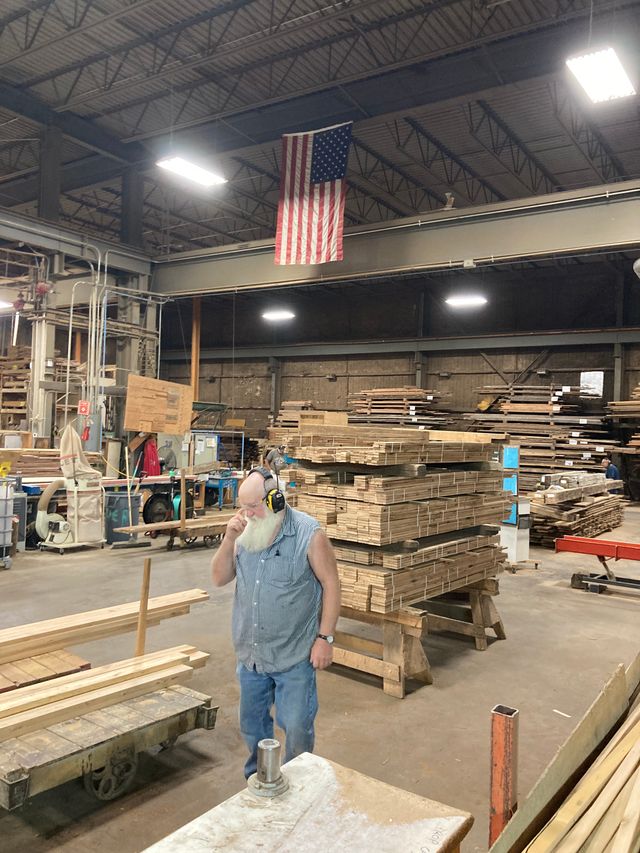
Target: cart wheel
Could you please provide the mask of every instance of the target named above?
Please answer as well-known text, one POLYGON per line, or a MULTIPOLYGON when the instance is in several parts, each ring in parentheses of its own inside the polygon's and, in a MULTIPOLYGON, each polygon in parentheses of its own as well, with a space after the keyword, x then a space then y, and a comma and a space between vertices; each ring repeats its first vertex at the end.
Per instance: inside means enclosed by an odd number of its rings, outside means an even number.
POLYGON ((125 793, 130 787, 136 774, 138 766, 138 758, 136 754, 128 754, 123 757, 112 757, 105 766, 84 774, 83 780, 85 789, 99 800, 104 801, 112 800, 125 793))
POLYGON ((184 541, 185 545, 189 546, 193 545, 196 541, 198 537, 188 537, 190 538, 186 538, 182 541, 184 541))
POLYGON ((166 750, 170 749, 174 746, 177 741, 178 735, 169 738, 159 743, 162 750, 166 750))
POLYGON ((210 535, 205 535, 203 538, 204 545, 208 548, 210 548, 214 546, 214 536, 210 535))
POLYGON ((65 552, 63 548, 59 548, 58 551, 59 555, 64 555, 65 552))
POLYGON ((166 545, 166 550, 171 551, 173 548, 174 540, 171 538, 170 537, 166 545))

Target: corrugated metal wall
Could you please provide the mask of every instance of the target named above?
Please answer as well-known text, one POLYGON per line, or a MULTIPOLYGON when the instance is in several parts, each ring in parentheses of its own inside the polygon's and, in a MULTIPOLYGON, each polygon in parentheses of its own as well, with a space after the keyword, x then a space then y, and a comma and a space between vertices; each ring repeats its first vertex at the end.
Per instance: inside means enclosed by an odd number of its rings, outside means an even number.
MULTIPOLYGON (((289 358, 280 360, 280 400, 312 400, 317 408, 346 409, 348 395, 364 388, 396 386, 415 383, 415 362, 411 354, 380 357, 312 358, 289 358)), ((237 417, 245 418, 250 429, 262 429, 267 425, 271 396, 271 375, 268 360, 202 362, 200 376, 200 399, 227 403, 237 417)), ((433 388, 450 393, 450 408, 457 412, 473 411, 478 400, 477 387, 488 384, 502 384, 501 378, 477 351, 467 352, 432 354, 425 357, 423 387, 433 388)), ((565 348, 550 351, 540 367, 548 372, 544 375, 534 373, 527 378, 529 385, 554 383, 578 385, 582 370, 604 370, 604 400, 611 400, 613 385, 613 353, 611 347, 565 348)), ((518 350, 490 351, 485 355, 509 380, 526 369, 542 350, 518 350)), ((623 393, 626 397, 640 380, 640 346, 627 346, 625 350, 625 367, 623 393)), ((189 383, 189 365, 173 363, 163 364, 163 379, 189 383)))

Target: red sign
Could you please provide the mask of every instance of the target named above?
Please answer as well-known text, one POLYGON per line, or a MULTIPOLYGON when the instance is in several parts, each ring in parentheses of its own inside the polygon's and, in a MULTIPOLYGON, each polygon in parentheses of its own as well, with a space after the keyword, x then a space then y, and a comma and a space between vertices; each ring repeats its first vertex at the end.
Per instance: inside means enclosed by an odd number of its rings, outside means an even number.
POLYGON ((80 400, 78 403, 78 415, 89 415, 90 411, 90 402, 87 400, 80 400))

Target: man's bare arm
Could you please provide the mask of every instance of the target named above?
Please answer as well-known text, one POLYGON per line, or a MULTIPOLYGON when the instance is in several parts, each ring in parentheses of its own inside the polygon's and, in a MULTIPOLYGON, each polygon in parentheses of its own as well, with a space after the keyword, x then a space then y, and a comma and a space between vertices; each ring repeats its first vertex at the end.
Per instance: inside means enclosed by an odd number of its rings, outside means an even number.
POLYGON ((223 586, 231 582, 235 577, 235 542, 244 530, 248 522, 241 511, 232 517, 229 522, 222 542, 212 560, 212 582, 215 587, 223 586))
MULTIPOLYGON (((311 567, 323 590, 322 608, 319 633, 329 635, 334 633, 340 612, 340 585, 335 556, 333 549, 327 537, 323 531, 318 530, 313 536, 308 551, 308 557, 311 567)), ((333 655, 331 646, 325 640, 317 639, 312 649, 310 659, 315 668, 323 669, 330 665, 333 655)))

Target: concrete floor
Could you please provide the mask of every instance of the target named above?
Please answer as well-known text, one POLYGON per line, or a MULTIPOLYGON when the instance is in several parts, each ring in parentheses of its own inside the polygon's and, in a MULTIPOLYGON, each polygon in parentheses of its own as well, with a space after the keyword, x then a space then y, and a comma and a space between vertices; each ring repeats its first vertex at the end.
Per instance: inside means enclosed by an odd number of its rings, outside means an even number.
MULTIPOLYGON (((619 662, 628 664, 640 649, 640 595, 599 596, 569 589, 569 577, 580 566, 591 570, 590 559, 535 550, 541 568, 502 576, 498 605, 509 637, 478 653, 466 639, 441 635, 429 637, 425 645, 434 670, 435 685, 418 689, 402 701, 385 696, 375 680, 328 671, 319 675, 320 711, 317 723, 317 753, 394 785, 472 812, 477 820, 463 850, 487 850, 490 709, 499 702, 520 709, 520 796, 521 800, 619 662)), ((230 635, 232 588, 212 591, 210 602, 194 607, 190 615, 166 621, 149 632, 149 650, 189 642, 212 654, 207 667, 195 674, 192 686, 213 696, 220 709, 216 730, 185 735, 171 751, 143 757, 133 792, 113 803, 97 803, 77 781, 38 796, 16 813, 0 812, 0 849, 5 853, 55 851, 81 853, 97 848, 103 853, 135 853, 243 788, 244 747, 237 726, 238 693, 230 635)), ((153 555, 152 595, 193 587, 209 588, 210 551, 200 548, 168 554, 160 545, 144 550, 21 555, 10 571, 0 572, 0 628, 138 598, 143 556, 153 555)), ((133 634, 74 648, 96 665, 133 654, 133 634)), ((640 542, 640 508, 630 507, 615 539, 640 542)), ((630 565, 624 573, 640 577, 640 569, 630 565)))

